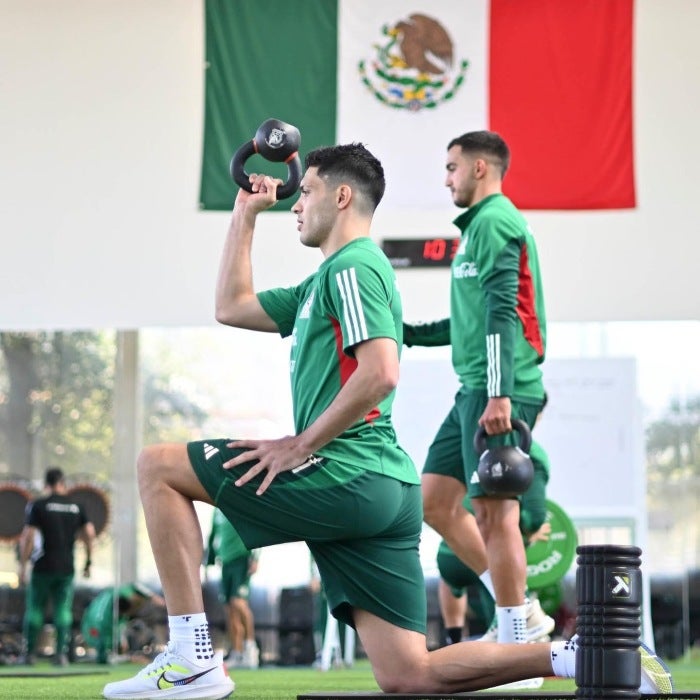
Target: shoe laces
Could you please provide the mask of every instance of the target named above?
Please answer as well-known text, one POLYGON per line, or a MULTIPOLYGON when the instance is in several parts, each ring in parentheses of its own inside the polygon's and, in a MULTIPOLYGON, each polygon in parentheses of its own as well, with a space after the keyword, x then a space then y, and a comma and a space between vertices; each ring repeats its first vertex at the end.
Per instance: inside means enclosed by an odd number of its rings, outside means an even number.
POLYGON ((141 670, 138 675, 143 676, 149 676, 151 673, 165 670, 165 669, 170 662, 170 656, 175 653, 175 646, 174 642, 170 641, 166 644, 166 649, 155 657, 153 661, 141 670))

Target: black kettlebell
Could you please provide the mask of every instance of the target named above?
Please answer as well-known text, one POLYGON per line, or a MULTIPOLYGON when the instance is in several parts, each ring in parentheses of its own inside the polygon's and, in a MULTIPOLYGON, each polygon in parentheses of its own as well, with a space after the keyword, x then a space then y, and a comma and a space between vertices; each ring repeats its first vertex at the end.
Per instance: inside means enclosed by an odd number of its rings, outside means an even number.
POLYGON ((273 162, 286 162, 288 170, 288 180, 277 188, 277 200, 288 198, 297 191, 301 180, 301 164, 298 153, 301 138, 299 130, 292 125, 270 117, 259 126, 253 139, 241 145, 235 153, 230 163, 230 172, 233 179, 239 186, 249 192, 252 191, 248 173, 244 169, 245 162, 256 152, 267 160, 273 162))
POLYGON ((534 477, 534 467, 528 453, 531 445, 531 433, 527 424, 519 419, 511 419, 512 428, 520 434, 520 442, 519 446, 506 445, 487 448, 487 434, 484 426, 479 426, 474 437, 474 449, 480 457, 477 471, 480 485, 487 495, 499 498, 511 498, 525 492, 529 487, 534 477))

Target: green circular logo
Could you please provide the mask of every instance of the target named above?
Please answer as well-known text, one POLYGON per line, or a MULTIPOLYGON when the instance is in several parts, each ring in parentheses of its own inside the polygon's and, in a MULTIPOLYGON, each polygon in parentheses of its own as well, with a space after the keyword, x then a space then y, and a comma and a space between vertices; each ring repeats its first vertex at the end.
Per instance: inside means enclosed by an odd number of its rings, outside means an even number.
POLYGON ((546 500, 547 511, 546 520, 551 529, 548 538, 544 540, 538 540, 526 548, 527 566, 527 584, 529 589, 539 589, 557 582, 567 573, 574 560, 577 544, 577 534, 573 523, 561 507, 552 501, 546 500))

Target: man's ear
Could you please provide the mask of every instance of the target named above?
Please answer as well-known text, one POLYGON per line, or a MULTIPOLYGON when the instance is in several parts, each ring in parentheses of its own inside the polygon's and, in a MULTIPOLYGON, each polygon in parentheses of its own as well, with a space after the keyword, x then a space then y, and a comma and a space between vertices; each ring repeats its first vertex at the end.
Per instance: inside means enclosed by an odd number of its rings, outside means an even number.
POLYGON ((338 187, 336 191, 336 204, 339 209, 343 209, 349 206, 350 202, 352 198, 352 190, 350 186, 346 184, 343 184, 338 187))

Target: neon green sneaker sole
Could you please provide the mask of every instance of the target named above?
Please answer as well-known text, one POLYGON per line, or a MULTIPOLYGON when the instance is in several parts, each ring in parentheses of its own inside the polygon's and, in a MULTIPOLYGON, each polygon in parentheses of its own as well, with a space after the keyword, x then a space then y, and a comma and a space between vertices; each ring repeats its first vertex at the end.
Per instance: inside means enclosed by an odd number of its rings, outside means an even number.
POLYGON ((641 659, 641 672, 642 680, 640 688, 641 693, 668 695, 672 694, 674 689, 673 685, 672 676, 669 669, 663 661, 650 649, 646 645, 642 643, 639 648, 641 659))

